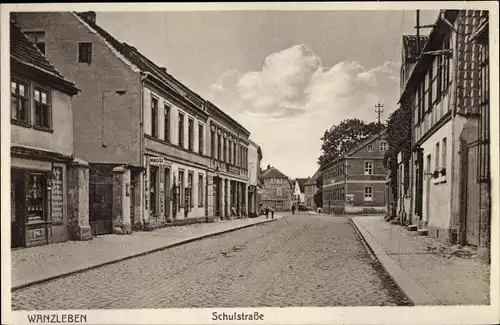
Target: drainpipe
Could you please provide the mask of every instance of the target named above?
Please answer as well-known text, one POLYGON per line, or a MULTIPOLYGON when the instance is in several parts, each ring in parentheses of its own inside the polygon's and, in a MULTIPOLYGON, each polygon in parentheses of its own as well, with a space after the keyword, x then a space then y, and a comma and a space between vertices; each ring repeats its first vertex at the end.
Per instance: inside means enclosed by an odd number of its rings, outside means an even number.
POLYGON ((139 136, 140 144, 139 148, 140 162, 140 166, 144 168, 141 169, 142 180, 142 184, 140 181, 141 186, 140 190, 141 196, 140 200, 142 201, 140 216, 139 214, 140 220, 142 225, 144 225, 144 213, 145 205, 144 207, 145 185, 145 180, 144 173, 147 172, 143 169, 147 166, 144 165, 144 104, 144 82, 147 76, 141 72, 139 75, 140 84, 139 99, 140 117, 139 136))
MULTIPOLYGON (((456 224, 456 217, 458 217, 458 228, 459 234, 462 226, 460 220, 460 209, 455 209, 455 203, 457 199, 455 195, 456 184, 455 175, 456 165, 461 159, 454 159, 458 156, 455 136, 456 130, 456 122, 457 104, 458 96, 457 92, 458 88, 458 78, 459 56, 458 49, 460 45, 459 42, 459 34, 451 31, 455 37, 453 44, 452 56, 453 64, 453 69, 450 71, 451 89, 449 104, 449 108, 451 112, 451 148, 452 160, 450 168, 451 170, 450 176, 451 192, 450 202, 451 222, 451 228, 456 224)), ((461 13, 460 13, 456 20, 458 23, 458 31, 460 31, 461 18, 461 13)), ((458 200, 460 202, 460 197, 458 200)))

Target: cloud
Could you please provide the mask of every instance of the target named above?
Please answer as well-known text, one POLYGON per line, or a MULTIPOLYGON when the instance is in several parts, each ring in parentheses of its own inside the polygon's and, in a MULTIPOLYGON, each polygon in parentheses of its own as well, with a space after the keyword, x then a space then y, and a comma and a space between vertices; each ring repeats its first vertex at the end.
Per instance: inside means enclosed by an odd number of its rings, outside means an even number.
POLYGON ((311 176, 316 168, 316 160, 320 153, 321 139, 324 130, 346 118, 356 117, 368 121, 376 120, 374 105, 380 102, 384 107, 386 116, 395 109, 399 93, 399 66, 393 62, 387 62, 377 67, 368 69, 356 62, 340 62, 330 67, 323 66, 321 59, 305 45, 297 45, 268 56, 259 71, 240 72, 235 70, 230 70, 223 74, 210 88, 209 99, 236 119, 252 132, 252 138, 262 146, 264 153, 264 160, 287 172, 287 168, 293 173, 303 173, 289 177, 311 176), (301 164, 300 168, 289 164, 301 164))

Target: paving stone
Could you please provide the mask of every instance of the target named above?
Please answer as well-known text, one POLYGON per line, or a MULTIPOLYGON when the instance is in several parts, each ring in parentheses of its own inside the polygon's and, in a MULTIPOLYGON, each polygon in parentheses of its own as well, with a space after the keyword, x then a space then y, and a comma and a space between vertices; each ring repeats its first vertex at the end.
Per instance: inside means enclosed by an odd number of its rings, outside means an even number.
POLYGON ((377 268, 354 228, 342 218, 297 214, 262 226, 248 228, 171 248, 162 251, 120 262, 18 290, 12 293, 12 309, 70 309, 74 308, 99 309, 168 308, 205 307, 312 306, 320 307, 333 306, 363 306, 408 305, 403 296, 377 268), (231 257, 223 256, 220 251, 231 251, 231 257))

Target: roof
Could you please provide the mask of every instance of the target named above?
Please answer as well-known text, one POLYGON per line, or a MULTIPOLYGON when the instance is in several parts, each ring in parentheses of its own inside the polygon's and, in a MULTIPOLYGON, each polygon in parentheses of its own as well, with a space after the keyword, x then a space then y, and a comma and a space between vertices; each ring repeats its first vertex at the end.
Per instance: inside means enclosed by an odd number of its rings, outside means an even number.
POLYGON ((35 44, 31 42, 18 25, 12 20, 10 20, 10 57, 22 65, 30 67, 59 80, 71 89, 70 93, 75 93, 79 90, 74 85, 74 83, 63 77, 55 67, 42 53, 36 46, 35 44))
POLYGON ((305 188, 305 186, 307 182, 310 179, 308 178, 298 178, 297 177, 296 182, 298 182, 299 186, 301 192, 304 192, 305 188))
POLYGON ((270 168, 264 171, 263 172, 261 177, 263 178, 261 179, 269 179, 273 178, 284 179, 288 179, 288 177, 274 167, 270 167, 270 168))
MULTIPOLYGON (((441 45, 441 43, 444 37, 450 30, 448 23, 453 24, 457 18, 459 11, 457 10, 441 10, 434 26, 429 35, 428 39, 421 53, 437 50, 441 45)), ((414 91, 419 84, 418 80, 427 72, 432 62, 433 56, 431 55, 423 55, 418 59, 415 66, 405 84, 398 103, 405 101, 410 94, 414 91)))
POLYGON ((185 99, 201 109, 203 109, 204 101, 200 96, 180 82, 167 72, 165 68, 160 67, 146 57, 134 47, 124 42, 123 43, 119 41, 102 28, 94 21, 87 17, 86 13, 82 13, 74 12, 75 15, 107 41, 113 48, 127 60, 141 71, 149 74, 170 86, 178 93, 184 96, 185 99))
POLYGON ((308 186, 312 185, 316 186, 316 181, 320 175, 320 170, 318 167, 318 170, 314 173, 312 177, 309 178, 305 185, 308 186))
POLYGON ((420 53, 417 53, 417 45, 419 45, 420 52, 424 47, 428 39, 428 36, 424 35, 423 36, 419 36, 420 42, 420 44, 418 44, 416 35, 403 35, 403 47, 404 59, 409 63, 413 63, 417 61, 420 54, 420 53))
POLYGON ((324 168, 330 167, 332 165, 337 162, 350 156, 355 153, 359 150, 367 145, 372 142, 379 137, 385 135, 386 131, 385 128, 383 131, 373 135, 361 141, 357 146, 325 165, 324 168))

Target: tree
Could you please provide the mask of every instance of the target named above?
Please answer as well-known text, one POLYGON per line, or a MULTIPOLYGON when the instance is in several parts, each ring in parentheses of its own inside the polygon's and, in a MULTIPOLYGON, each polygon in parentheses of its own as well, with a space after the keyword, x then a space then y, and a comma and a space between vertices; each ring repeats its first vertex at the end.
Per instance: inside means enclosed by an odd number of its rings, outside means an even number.
POLYGON ((398 164, 397 154, 402 152, 402 161, 405 167, 405 173, 403 176, 404 192, 407 192, 409 185, 409 166, 411 155, 411 121, 412 117, 410 108, 405 105, 400 107, 391 114, 388 119, 386 133, 388 145, 389 147, 384 158, 384 167, 390 170, 391 174, 391 184, 390 184, 393 195, 393 200, 396 201, 398 197, 398 182, 397 178, 398 164))
POLYGON ((316 207, 322 207, 323 205, 323 177, 321 172, 320 172, 316 180, 316 186, 318 189, 315 194, 314 196, 314 200, 316 207))
POLYGON ((338 125, 332 126, 329 130, 325 130, 324 135, 321 139, 323 141, 321 149, 322 149, 322 154, 318 157, 318 162, 322 168, 327 164, 348 151, 354 148, 363 140, 379 132, 384 129, 384 125, 373 122, 367 123, 355 118, 351 119, 347 119, 343 121, 338 125))

